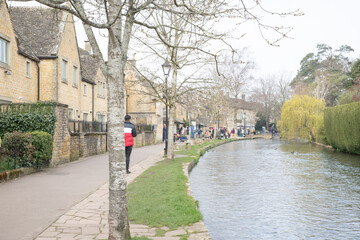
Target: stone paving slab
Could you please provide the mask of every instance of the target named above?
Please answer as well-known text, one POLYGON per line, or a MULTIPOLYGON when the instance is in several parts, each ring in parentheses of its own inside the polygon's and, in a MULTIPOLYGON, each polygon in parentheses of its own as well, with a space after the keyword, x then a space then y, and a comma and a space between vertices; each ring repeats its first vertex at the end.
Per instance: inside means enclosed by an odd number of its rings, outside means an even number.
MULTIPOLYGON (((93 240, 108 239, 108 213, 109 207, 108 196, 109 198, 108 190, 109 186, 107 182, 92 194, 82 201, 75 205, 56 221, 35 238, 35 240, 85 240, 89 239, 93 240)), ((165 236, 156 236, 156 229, 143 225, 130 223, 131 236, 145 236, 154 240, 180 240, 182 235, 190 234, 189 240, 209 240, 210 236, 203 222, 202 221, 191 226, 188 226, 171 231, 166 227, 160 228, 166 231, 165 236)), ((162 153, 151 157, 131 167, 131 172, 133 173, 127 175, 127 182, 131 183, 134 179, 151 166, 162 160, 162 153)), ((188 164, 183 167, 184 172, 188 177, 188 164)), ((189 190, 188 193, 192 195, 190 184, 188 183, 189 190)))

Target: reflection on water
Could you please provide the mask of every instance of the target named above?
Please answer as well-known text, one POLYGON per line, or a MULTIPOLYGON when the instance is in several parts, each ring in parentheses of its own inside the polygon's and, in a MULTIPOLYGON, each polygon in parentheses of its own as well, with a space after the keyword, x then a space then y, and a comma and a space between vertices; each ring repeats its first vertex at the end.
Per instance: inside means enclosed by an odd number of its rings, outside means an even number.
POLYGON ((190 179, 195 198, 200 204, 200 210, 204 217, 204 221, 209 230, 211 236, 213 240, 272 239, 360 239, 360 157, 341 153, 335 153, 318 146, 309 144, 289 144, 275 140, 246 140, 223 145, 211 150, 204 155, 190 175, 190 179))

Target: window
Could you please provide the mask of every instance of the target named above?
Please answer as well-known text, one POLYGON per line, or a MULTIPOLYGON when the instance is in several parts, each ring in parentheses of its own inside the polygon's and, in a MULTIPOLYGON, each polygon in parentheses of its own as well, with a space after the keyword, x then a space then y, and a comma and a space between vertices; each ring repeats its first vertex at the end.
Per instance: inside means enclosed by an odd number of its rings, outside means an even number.
POLYGON ((25 65, 25 73, 27 77, 30 77, 30 61, 28 60, 26 60, 25 65))
POLYGON ((87 122, 88 120, 88 113, 83 113, 83 121, 87 122))
POLYGON ((68 109, 68 118, 69 120, 73 120, 73 109, 68 109))
POLYGON ((68 62, 67 61, 63 59, 62 62, 62 80, 65 82, 67 82, 67 66, 68 62))
POLYGON ((97 92, 98 97, 105 97, 105 92, 106 84, 100 81, 98 81, 97 92))
POLYGON ((87 95, 87 86, 88 85, 84 84, 84 93, 82 94, 87 95))
POLYGON ((76 110, 76 116, 74 116, 78 118, 79 121, 80 117, 79 110, 76 110))
POLYGON ((104 123, 105 117, 105 115, 98 114, 98 122, 103 123, 104 123))
POLYGON ((73 86, 77 86, 77 74, 78 70, 77 72, 78 68, 75 66, 73 66, 73 86))
POLYGON ((98 81, 97 88, 97 93, 98 97, 101 96, 101 90, 100 85, 101 87, 101 83, 102 82, 98 81))
POLYGON ((1 38, 0 39, 0 62, 7 64, 8 64, 8 48, 9 42, 1 38))

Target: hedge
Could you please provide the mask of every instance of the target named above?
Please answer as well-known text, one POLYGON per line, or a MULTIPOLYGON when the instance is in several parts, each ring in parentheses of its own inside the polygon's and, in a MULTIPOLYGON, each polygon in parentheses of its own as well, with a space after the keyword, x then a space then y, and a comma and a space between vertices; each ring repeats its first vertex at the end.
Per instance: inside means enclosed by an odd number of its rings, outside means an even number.
POLYGON ((56 117, 55 108, 56 103, 50 102, 39 102, 32 104, 18 104, 0 105, 0 137, 2 138, 6 132, 20 131, 22 132, 43 131, 53 135, 55 130, 56 117))
POLYGON ((340 151, 352 153, 356 154, 360 154, 360 102, 358 102, 325 109, 324 117, 324 121, 326 132, 328 142, 336 149, 340 151))
POLYGON ((53 138, 51 134, 45 132, 39 131, 35 131, 30 133, 31 135, 31 142, 35 149, 35 151, 33 155, 34 161, 36 166, 44 166, 44 165, 48 166, 49 163, 52 156, 53 138))

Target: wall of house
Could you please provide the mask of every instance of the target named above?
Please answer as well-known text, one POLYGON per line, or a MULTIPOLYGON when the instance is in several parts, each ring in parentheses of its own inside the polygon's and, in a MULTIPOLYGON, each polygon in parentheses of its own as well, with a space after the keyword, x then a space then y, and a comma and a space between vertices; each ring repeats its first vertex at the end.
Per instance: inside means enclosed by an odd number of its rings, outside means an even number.
POLYGON ((105 87, 105 90, 103 96, 99 96, 98 93, 98 88, 102 87, 98 84, 98 81, 101 81, 102 83, 106 83, 106 79, 101 70, 99 69, 98 69, 95 80, 96 86, 95 84, 94 92, 95 102, 94 104, 95 120, 99 120, 97 118, 97 114, 100 114, 105 116, 104 122, 105 121, 106 123, 107 119, 107 87, 105 87))
POLYGON ((57 84, 58 77, 57 79, 58 71, 58 59, 42 59, 39 64, 40 70, 40 100, 43 101, 57 101, 57 95, 58 83, 57 84))
POLYGON ((92 94, 93 96, 92 89, 93 85, 89 83, 82 81, 81 84, 82 85, 81 92, 81 103, 82 107, 81 108, 82 110, 81 115, 81 119, 84 120, 83 115, 85 113, 87 113, 88 117, 87 116, 87 121, 92 121, 92 94), (86 93, 84 93, 85 86, 86 84, 86 93))
POLYGON ((68 105, 70 109, 73 109, 72 119, 80 120, 82 118, 81 99, 82 89, 80 73, 80 61, 78 51, 78 46, 76 40, 76 35, 73 18, 71 14, 63 14, 68 17, 66 19, 64 30, 60 44, 58 54, 58 65, 59 69, 57 77, 58 81, 58 102, 68 105), (63 73, 62 64, 63 59, 67 61, 67 79, 65 82, 62 78, 62 71, 63 73), (75 86, 73 83, 73 69, 74 65, 77 68, 76 75, 77 80, 75 86), (80 115, 80 119, 77 116, 80 115))
POLYGON ((15 36, 9 14, 5 3, 1 1, 0 4, 0 37, 8 42, 8 64, 0 63, 0 101, 11 102, 17 103, 18 102, 34 102, 37 98, 37 69, 36 62, 19 54, 15 36), (30 75, 26 77, 25 71, 26 61, 30 61, 30 75), (6 74, 5 71, 9 71, 10 75, 6 74))

